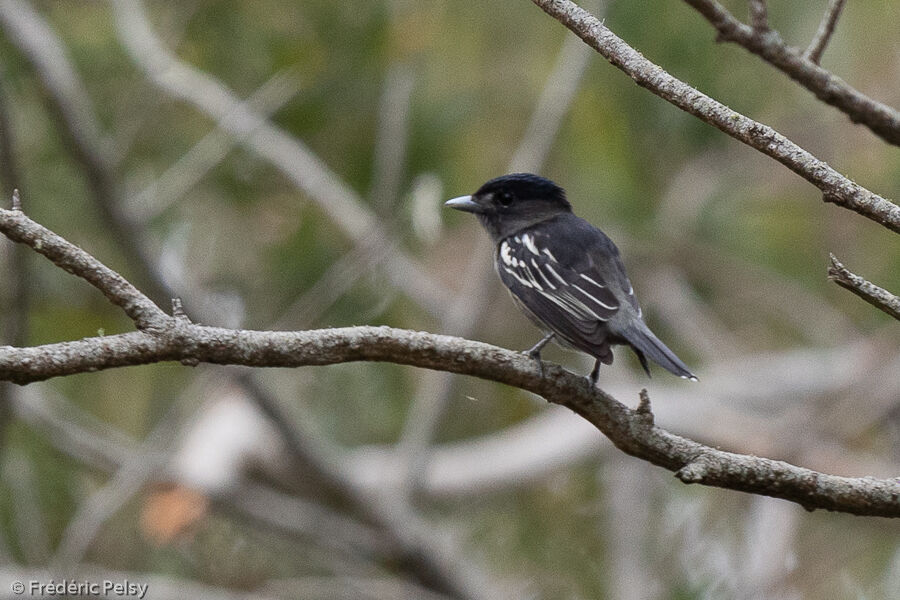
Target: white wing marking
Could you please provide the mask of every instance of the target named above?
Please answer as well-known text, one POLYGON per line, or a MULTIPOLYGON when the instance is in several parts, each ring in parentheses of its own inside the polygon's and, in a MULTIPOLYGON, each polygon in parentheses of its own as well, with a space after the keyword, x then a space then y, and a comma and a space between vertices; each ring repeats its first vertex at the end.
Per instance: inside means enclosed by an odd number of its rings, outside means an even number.
POLYGON ((611 310, 615 310, 617 306, 611 306, 604 303, 595 297, 579 286, 573 283, 573 287, 581 292, 586 296, 595 302, 602 307, 611 310))
POLYGON ((558 273, 550 264, 546 264, 547 268, 556 279, 563 285, 569 285, 558 273))
POLYGON ((522 234, 522 240, 527 248, 535 255, 539 255, 539 253, 534 242, 533 238, 528 234, 522 234))
POLYGON ((504 269, 507 273, 511 275, 518 281, 523 285, 528 288, 533 288, 532 284, 526 279, 520 276, 518 272, 510 268, 506 267, 504 269))
POLYGON ((602 284, 599 283, 590 277, 584 274, 580 274, 581 279, 582 278, 601 289, 606 288, 606 286, 602 284))
POLYGON ((552 291, 558 289, 550 281, 540 268, 540 267, 533 258, 531 261, 532 265, 547 285, 552 291))
POLYGON ((543 288, 538 282, 536 278, 529 267, 523 261, 519 261, 521 266, 524 270, 528 279, 533 287, 539 291, 543 292, 543 288))
POLYGON ((500 247, 500 253, 501 259, 504 264, 509 265, 515 266, 515 259, 510 256, 511 249, 509 245, 506 241, 503 241, 500 247))

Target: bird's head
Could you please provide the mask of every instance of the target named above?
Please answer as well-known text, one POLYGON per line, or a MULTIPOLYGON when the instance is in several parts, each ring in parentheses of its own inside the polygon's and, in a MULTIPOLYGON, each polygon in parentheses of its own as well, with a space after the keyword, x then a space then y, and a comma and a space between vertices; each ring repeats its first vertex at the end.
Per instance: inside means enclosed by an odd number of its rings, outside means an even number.
POLYGON ((447 201, 445 205, 455 209, 476 214, 485 228, 494 240, 498 241, 520 230, 566 212, 571 212, 571 206, 567 200, 563 189, 548 179, 533 174, 517 173, 495 178, 485 183, 473 195, 460 197, 447 201))

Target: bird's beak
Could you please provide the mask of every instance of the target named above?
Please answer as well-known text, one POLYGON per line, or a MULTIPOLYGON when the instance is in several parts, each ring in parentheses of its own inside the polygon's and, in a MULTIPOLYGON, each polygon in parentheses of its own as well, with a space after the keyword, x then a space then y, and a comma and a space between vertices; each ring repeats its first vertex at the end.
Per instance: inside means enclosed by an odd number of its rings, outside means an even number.
POLYGON ((468 195, 451 199, 445 203, 445 206, 459 210, 472 213, 479 213, 483 212, 483 207, 478 203, 473 200, 472 196, 468 195))

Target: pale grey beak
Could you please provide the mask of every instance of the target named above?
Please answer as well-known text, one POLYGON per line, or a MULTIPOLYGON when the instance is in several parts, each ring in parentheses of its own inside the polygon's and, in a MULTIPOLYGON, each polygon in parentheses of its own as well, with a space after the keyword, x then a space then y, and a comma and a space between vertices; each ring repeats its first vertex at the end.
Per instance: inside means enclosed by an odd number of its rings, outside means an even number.
POLYGON ((445 206, 459 210, 472 213, 478 213, 483 212, 483 207, 472 199, 472 196, 468 195, 455 198, 445 202, 445 206))

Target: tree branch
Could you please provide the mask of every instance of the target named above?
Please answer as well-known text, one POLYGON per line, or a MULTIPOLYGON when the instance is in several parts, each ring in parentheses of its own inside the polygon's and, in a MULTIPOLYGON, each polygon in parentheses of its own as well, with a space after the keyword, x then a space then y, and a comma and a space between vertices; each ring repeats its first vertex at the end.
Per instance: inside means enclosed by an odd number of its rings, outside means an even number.
POLYGON ((794 48, 787 45, 777 32, 770 29, 763 35, 753 28, 736 19, 725 7, 715 0, 685 0, 685 2, 697 10, 714 26, 718 33, 718 40, 736 43, 780 70, 809 90, 819 99, 843 112, 855 123, 862 123, 884 140, 894 145, 900 145, 900 112, 863 94, 832 73, 820 67, 817 62, 794 48))
POLYGON ((59 267, 84 279, 103 293, 111 303, 122 308, 140 330, 147 330, 164 327, 166 321, 170 319, 157 305, 120 275, 107 267, 83 250, 30 219, 20 210, 10 210, 0 209, 0 231, 13 241, 27 245, 50 260, 59 267))
POLYGON ((769 29, 768 20, 768 14, 766 0, 749 0, 749 7, 750 19, 754 29, 760 33, 764 33, 769 29))
POLYGON ((622 451, 673 471, 680 480, 792 500, 810 510, 820 508, 862 515, 900 517, 900 481, 842 477, 820 473, 779 461, 721 451, 670 433, 652 424, 648 401, 640 411, 631 410, 581 377, 550 363, 540 369, 526 355, 479 342, 435 334, 372 326, 292 332, 235 330, 195 325, 186 320, 168 317, 154 306, 145 308, 142 294, 93 257, 31 221, 19 211, 0 210, 0 229, 10 238, 26 244, 98 287, 111 301, 155 325, 142 331, 25 348, 0 347, 0 379, 22 384, 58 376, 126 366, 178 360, 192 365, 200 362, 264 367, 293 367, 336 364, 357 361, 381 361, 470 375, 535 392, 549 401, 571 409, 594 425, 622 451))
POLYGON ((593 16, 569 0, 531 0, 537 5, 572 31, 615 66, 626 73, 638 84, 667 101, 742 142, 777 160, 821 190, 824 200, 854 211, 900 234, 900 207, 850 180, 772 128, 740 114, 674 77, 659 66, 650 61, 612 32, 593 16))
POLYGON ((816 34, 809 46, 803 54, 804 58, 817 65, 820 63, 821 57, 834 32, 836 25, 844 6, 846 0, 830 0, 829 5, 823 17, 816 34))
POLYGON ((852 292, 872 305, 890 315, 896 319, 900 320, 900 298, 886 290, 849 271, 834 255, 830 254, 832 264, 828 269, 828 277, 840 286, 852 292))

